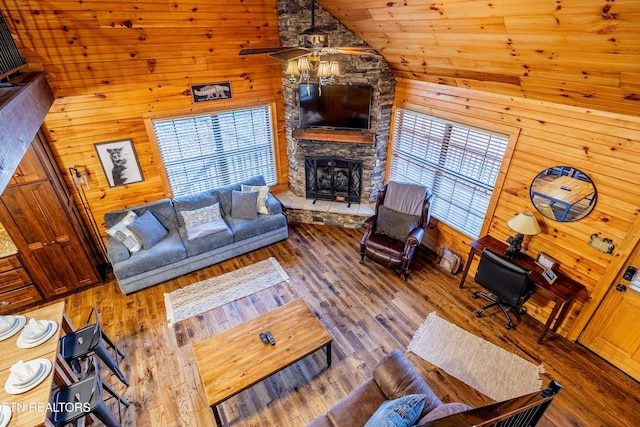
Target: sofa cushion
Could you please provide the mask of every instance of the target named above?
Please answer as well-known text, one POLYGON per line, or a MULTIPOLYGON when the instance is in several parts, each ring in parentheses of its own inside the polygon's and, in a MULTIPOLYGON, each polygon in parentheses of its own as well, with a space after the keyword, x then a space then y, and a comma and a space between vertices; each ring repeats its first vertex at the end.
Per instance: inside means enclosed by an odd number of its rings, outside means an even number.
POLYGON ((179 216, 181 216, 186 232, 187 240, 190 241, 211 234, 227 230, 228 226, 222 218, 220 211, 219 202, 212 205, 208 205, 201 208, 187 211, 185 210, 179 212, 179 216))
POLYGON ((187 254, 189 257, 214 250, 221 247, 234 243, 234 237, 230 229, 229 229, 225 223, 225 228, 221 231, 204 235, 200 237, 185 241, 184 243, 187 254))
POLYGON ((369 379, 354 390, 328 410, 327 415, 333 426, 351 426, 355 427, 364 426, 379 407, 387 398, 382 392, 373 379, 369 379))
POLYGON ((386 396, 388 400, 393 400, 408 394, 422 394, 426 395, 425 404, 422 412, 421 417, 443 404, 405 356, 399 349, 395 349, 382 359, 373 369, 373 377, 379 387, 386 396))
POLYGON ((473 408, 463 403, 458 403, 454 402, 452 403, 446 403, 434 409, 420 419, 420 420, 415 424, 419 426, 435 420, 472 409, 473 408))
POLYGON ((265 215, 270 213, 267 206, 267 200, 269 193, 269 187, 265 185, 266 186, 254 186, 243 184, 242 183, 241 188, 241 192, 258 192, 257 206, 257 210, 259 214, 265 214, 265 215))
POLYGON ((226 223, 222 218, 217 220, 208 222, 196 225, 187 229, 187 234, 188 242, 208 235, 217 233, 222 232, 229 229, 226 223))
POLYGON ((231 217, 235 219, 255 219, 258 217, 257 204, 259 192, 247 192, 232 190, 232 198, 231 217))
POLYGON ((121 279, 137 275, 159 267, 179 261, 187 257, 186 251, 182 240, 177 230, 173 228, 165 238, 149 249, 143 249, 128 259, 113 265, 115 275, 119 279, 121 279))
POLYGON ((147 210, 144 214, 140 216, 126 227, 133 232, 140 241, 144 249, 149 249, 165 237, 168 233, 166 229, 163 226, 151 212, 147 210))
POLYGON ((407 214, 394 210, 383 205, 379 205, 376 224, 376 232, 404 242, 407 238, 409 234, 418 224, 420 216, 407 214))
POLYGON ((276 230, 282 227, 286 227, 286 218, 282 214, 278 215, 261 215, 252 220, 247 219, 225 218, 233 234, 235 241, 239 241, 263 234, 267 232, 276 230))
POLYGON ((133 223, 139 217, 134 211, 128 211, 120 220, 106 230, 106 233, 125 246, 131 254, 135 254, 142 249, 142 244, 133 231, 127 228, 127 226, 133 223))
POLYGON ((404 250, 405 243, 403 242, 383 234, 371 234, 367 243, 367 250, 372 250, 376 252, 385 254, 392 258, 398 259, 402 258, 404 250))
POLYGON ((175 209, 180 234, 185 244, 189 239, 189 235, 183 214, 183 212, 191 212, 208 206, 212 206, 219 203, 217 194, 213 189, 208 191, 205 191, 191 195, 178 197, 173 200, 173 204, 175 209))
POLYGON ((234 184, 218 188, 216 191, 219 199, 223 215, 227 218, 231 216, 232 200, 232 194, 233 190, 241 191, 242 185, 257 186, 263 186, 267 184, 262 176, 256 176, 235 184, 234 184))
POLYGON ((418 394, 404 396, 394 400, 385 401, 372 416, 365 425, 365 427, 412 427, 418 419, 421 412, 424 406, 426 396, 418 394))
POLYGON ((268 212, 272 215, 277 214, 279 214, 283 212, 282 207, 282 205, 279 200, 269 193, 267 196, 266 204, 268 212))
POLYGON ((197 209, 191 210, 185 210, 179 211, 185 226, 188 229, 206 223, 222 219, 219 203, 216 203, 212 205, 207 205, 197 209))
MULTIPOLYGON (((182 211, 193 211, 207 206, 211 206, 219 202, 217 193, 213 190, 209 190, 186 196, 181 196, 174 199, 173 202, 175 209, 179 217, 182 211)), ((184 225, 180 218, 178 218, 179 225, 184 225)))

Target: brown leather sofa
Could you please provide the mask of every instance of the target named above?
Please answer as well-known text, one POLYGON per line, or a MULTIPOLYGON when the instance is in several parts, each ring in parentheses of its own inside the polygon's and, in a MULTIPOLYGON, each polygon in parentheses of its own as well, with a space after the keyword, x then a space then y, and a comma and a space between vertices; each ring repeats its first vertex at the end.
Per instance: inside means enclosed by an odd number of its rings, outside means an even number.
POLYGON ((426 394, 425 404, 417 424, 421 424, 469 409, 467 405, 456 403, 443 404, 401 351, 396 349, 380 360, 373 370, 371 378, 329 409, 328 413, 315 419, 306 427, 360 427, 364 426, 381 404, 388 400, 393 400, 409 394, 426 394))

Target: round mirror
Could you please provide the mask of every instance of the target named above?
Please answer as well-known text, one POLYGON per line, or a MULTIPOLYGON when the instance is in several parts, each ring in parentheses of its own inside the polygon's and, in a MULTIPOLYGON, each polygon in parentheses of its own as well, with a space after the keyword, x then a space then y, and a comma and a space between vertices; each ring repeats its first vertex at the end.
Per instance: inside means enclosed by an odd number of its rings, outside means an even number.
POLYGON ((536 176, 531 185, 530 192, 531 201, 537 210, 546 218, 562 222, 567 222, 580 220, 589 214, 595 206, 597 195, 595 187, 591 179, 579 170, 568 166, 556 166, 545 170, 536 176))

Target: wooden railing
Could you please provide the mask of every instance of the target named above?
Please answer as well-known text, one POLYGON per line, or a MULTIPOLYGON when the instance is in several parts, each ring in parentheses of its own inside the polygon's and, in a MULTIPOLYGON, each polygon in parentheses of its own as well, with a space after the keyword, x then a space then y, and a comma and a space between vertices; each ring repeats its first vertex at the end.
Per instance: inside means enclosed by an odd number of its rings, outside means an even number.
POLYGON ((476 408, 446 417, 424 424, 419 427, 449 427, 472 426, 476 427, 493 426, 526 427, 532 427, 536 425, 562 386, 555 381, 551 381, 546 389, 504 401, 476 408))

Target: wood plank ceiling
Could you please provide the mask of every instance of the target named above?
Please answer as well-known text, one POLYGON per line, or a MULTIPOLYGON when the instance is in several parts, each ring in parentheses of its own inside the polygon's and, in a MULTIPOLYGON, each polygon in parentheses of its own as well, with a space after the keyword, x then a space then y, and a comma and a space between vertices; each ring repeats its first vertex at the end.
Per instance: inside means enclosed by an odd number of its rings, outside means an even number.
POLYGON ((533 0, 526 2, 507 0, 445 0, 437 2, 426 2, 414 0, 318 0, 318 4, 331 13, 358 36, 383 55, 396 76, 454 86, 636 116, 640 115, 640 3, 636 0, 533 0))

